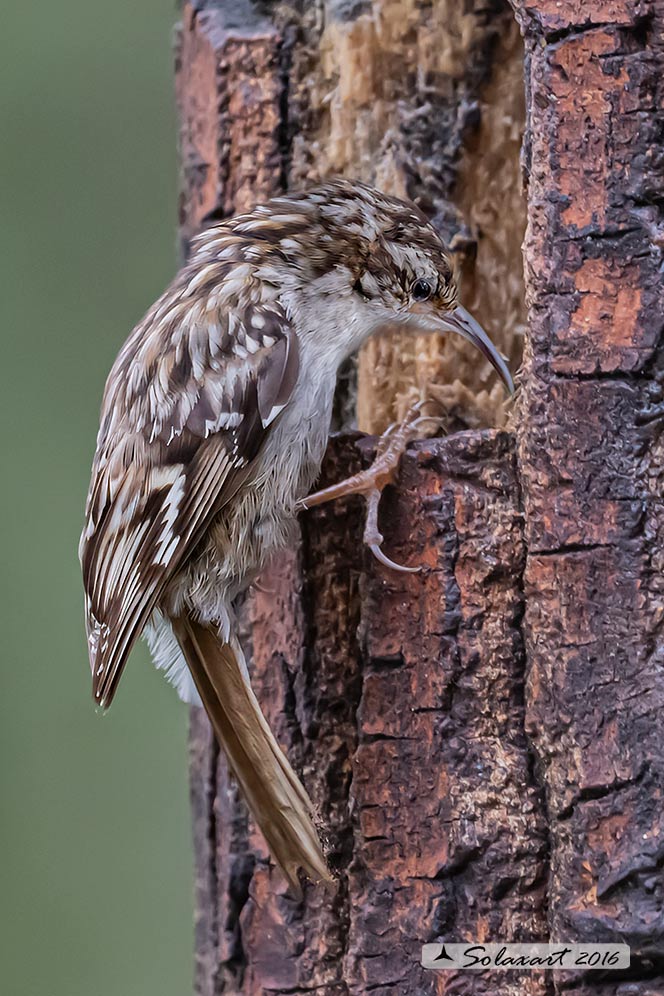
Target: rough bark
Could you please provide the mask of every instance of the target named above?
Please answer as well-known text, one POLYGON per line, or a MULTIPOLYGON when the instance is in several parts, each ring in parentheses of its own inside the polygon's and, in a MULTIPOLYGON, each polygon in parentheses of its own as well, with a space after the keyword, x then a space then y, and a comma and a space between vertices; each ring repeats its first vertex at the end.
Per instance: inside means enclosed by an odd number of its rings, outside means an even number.
POLYGON ((529 178, 529 220, 525 251, 530 327, 518 424, 519 471, 523 489, 527 548, 525 583, 528 661, 527 720, 545 787, 552 855, 549 897, 551 935, 570 939, 621 940, 632 944, 631 989, 609 982, 558 982, 577 994, 662 992, 663 910, 664 807, 662 635, 662 395, 664 307, 661 243, 664 178, 664 3, 607 1, 585 6, 553 2, 515 3, 526 36, 529 107, 525 168, 529 178))
MULTIPOLYGON (((307 885, 303 905, 290 898, 258 835, 248 832, 244 809, 214 753, 212 789, 208 725, 197 715, 192 735, 199 871, 199 991, 214 993, 222 978, 228 992, 400 994, 443 992, 441 978, 418 967, 420 944, 440 936, 533 938, 545 933, 546 836, 524 728, 521 570, 523 552, 511 437, 488 429, 415 445, 404 462, 399 491, 386 496, 384 512, 393 556, 423 561, 421 574, 398 576, 367 560, 361 547, 362 511, 354 501, 323 508, 304 517, 301 546, 264 578, 266 589, 251 599, 253 681, 270 720, 302 775, 325 827, 330 864, 339 877, 335 894, 307 885)), ((448 981, 447 993, 544 993, 541 981, 467 977, 448 981)), ((338 439, 328 454, 324 474, 330 481, 358 467, 362 453, 356 442, 338 439)))
MULTIPOLYGON (((560 0, 513 0, 526 43, 527 132, 523 160, 528 196, 526 275, 530 326, 513 435, 492 428, 415 445, 405 459, 399 485, 384 498, 382 521, 392 557, 426 565, 418 576, 396 576, 366 560, 360 546, 361 511, 353 502, 322 509, 304 516, 299 547, 278 563, 245 605, 246 639, 259 698, 318 808, 339 886, 333 895, 308 886, 301 905, 288 896, 230 780, 201 713, 192 711, 192 792, 197 869, 197 992, 353 994, 551 994, 642 996, 662 992, 662 644, 662 330, 664 0, 603 0, 589 6, 560 0), (627 976, 437 975, 418 968, 420 944, 433 940, 550 938, 628 941, 634 965, 627 976)), ((512 16, 501 3, 393 0, 221 4, 185 4, 178 46, 178 95, 182 118, 183 246, 207 213, 222 217, 280 190, 340 172, 416 198, 459 249, 465 299, 515 361, 524 320, 519 250, 525 214, 516 178, 523 63, 512 16)), ((392 339, 369 349, 338 405, 342 424, 357 401, 361 427, 378 431, 412 398, 411 387, 439 394, 462 426, 504 425, 502 402, 477 358, 447 342, 392 339)), ((367 460, 370 443, 355 437, 334 442, 323 473, 332 481, 367 460)))

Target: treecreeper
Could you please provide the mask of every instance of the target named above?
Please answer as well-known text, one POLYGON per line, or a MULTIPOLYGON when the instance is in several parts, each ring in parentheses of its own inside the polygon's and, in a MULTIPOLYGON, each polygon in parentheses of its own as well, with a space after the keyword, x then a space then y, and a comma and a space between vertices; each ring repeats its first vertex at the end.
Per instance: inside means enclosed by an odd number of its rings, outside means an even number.
POLYGON ((460 306, 450 253, 419 208, 356 182, 338 180, 304 192, 277 197, 247 213, 214 225, 196 236, 188 262, 126 340, 111 370, 105 387, 80 552, 85 592, 86 628, 95 702, 104 709, 111 703, 133 644, 143 633, 154 658, 185 701, 202 704, 271 853, 296 889, 300 869, 315 882, 330 879, 306 792, 271 731, 252 690, 237 630, 233 602, 256 578, 266 561, 290 542, 298 509, 346 494, 361 493, 369 500, 365 540, 381 561, 397 569, 382 550, 376 515, 380 490, 393 475, 402 448, 424 419, 418 411, 384 438, 374 465, 350 480, 310 496, 327 445, 338 367, 372 335, 396 323, 416 332, 457 332, 475 344, 512 390, 507 365, 477 322, 460 306))

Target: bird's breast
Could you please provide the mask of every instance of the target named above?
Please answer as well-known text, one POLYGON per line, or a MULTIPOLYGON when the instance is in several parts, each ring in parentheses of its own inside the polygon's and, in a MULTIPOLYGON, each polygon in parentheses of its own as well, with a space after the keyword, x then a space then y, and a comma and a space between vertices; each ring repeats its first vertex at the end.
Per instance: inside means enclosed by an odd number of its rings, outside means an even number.
POLYGON ((310 382, 299 385, 291 402, 284 411, 267 441, 261 457, 261 467, 256 481, 262 488, 266 504, 273 503, 284 508, 285 513, 291 515, 294 504, 308 493, 319 474, 328 439, 334 390, 334 381, 329 385, 310 382))
POLYGON ((335 377, 317 376, 309 365, 309 375, 299 380, 288 404, 272 425, 256 461, 255 469, 234 500, 224 507, 210 529, 198 556, 189 566, 178 587, 189 604, 203 620, 225 623, 230 617, 232 600, 253 581, 270 558, 294 541, 297 503, 310 492, 319 474, 327 443, 335 384, 335 377))

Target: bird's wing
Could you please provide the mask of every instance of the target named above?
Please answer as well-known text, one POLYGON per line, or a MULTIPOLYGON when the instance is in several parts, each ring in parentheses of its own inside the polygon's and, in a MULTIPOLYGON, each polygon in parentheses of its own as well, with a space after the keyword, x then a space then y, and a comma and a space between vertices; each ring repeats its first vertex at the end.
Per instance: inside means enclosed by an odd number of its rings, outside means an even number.
POLYGON ((271 426, 289 401, 299 369, 297 336, 279 304, 256 305, 221 316, 203 308, 165 308, 163 301, 155 306, 125 344, 107 382, 80 551, 86 599, 86 626, 95 700, 104 707, 110 704, 129 653, 169 580, 186 561, 214 516, 242 482, 251 476, 252 466, 271 426))

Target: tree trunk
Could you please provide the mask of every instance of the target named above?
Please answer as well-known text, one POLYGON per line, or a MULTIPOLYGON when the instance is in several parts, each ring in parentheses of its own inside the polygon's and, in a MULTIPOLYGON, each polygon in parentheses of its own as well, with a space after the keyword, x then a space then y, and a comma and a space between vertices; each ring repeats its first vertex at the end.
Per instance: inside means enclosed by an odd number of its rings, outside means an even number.
POLYGON ((662 406, 664 303, 661 250, 664 230, 664 2, 598 2, 588 6, 553 1, 515 4, 527 42, 526 81, 529 103, 524 165, 529 177, 529 214, 525 253, 530 323, 517 425, 519 478, 523 496, 526 547, 524 630, 527 650, 526 721, 545 791, 551 855, 548 892, 549 926, 552 937, 601 941, 619 939, 632 945, 631 979, 644 981, 620 990, 617 983, 579 980, 570 987, 575 994, 663 992, 664 888, 661 871, 664 854, 664 723, 663 560, 664 541, 662 406))
MULTIPOLYGON (((378 432, 417 396, 436 395, 462 432, 414 445, 403 461, 400 483, 383 497, 380 522, 392 558, 425 566, 419 575, 394 574, 367 557, 361 547, 362 509, 351 499, 303 515, 299 546, 275 564, 243 608, 256 694, 319 810, 338 887, 331 894, 309 884, 301 903, 290 897, 232 783, 201 710, 191 710, 191 777, 197 871, 196 992, 403 996, 425 993, 640 996, 663 991, 662 774, 662 543, 662 279, 664 136, 664 0, 603 0, 588 6, 561 0, 513 1, 526 44, 527 129, 522 160, 528 198, 518 183, 523 111, 524 56, 514 14, 501 0, 335 0, 277 3, 185 4, 178 40, 177 84, 182 126, 182 246, 208 215, 225 217, 277 192, 340 173, 417 200, 458 253, 464 299, 516 366, 526 319, 520 249, 527 214, 525 253, 529 325, 519 399, 508 427, 501 391, 477 355, 450 339, 393 337, 370 345, 341 381, 337 423, 378 432), (419 968, 420 946, 435 941, 549 939, 629 942, 633 965, 628 974, 434 973, 419 968)), ((322 482, 338 479, 370 460, 372 439, 349 433, 331 441, 322 482)))

